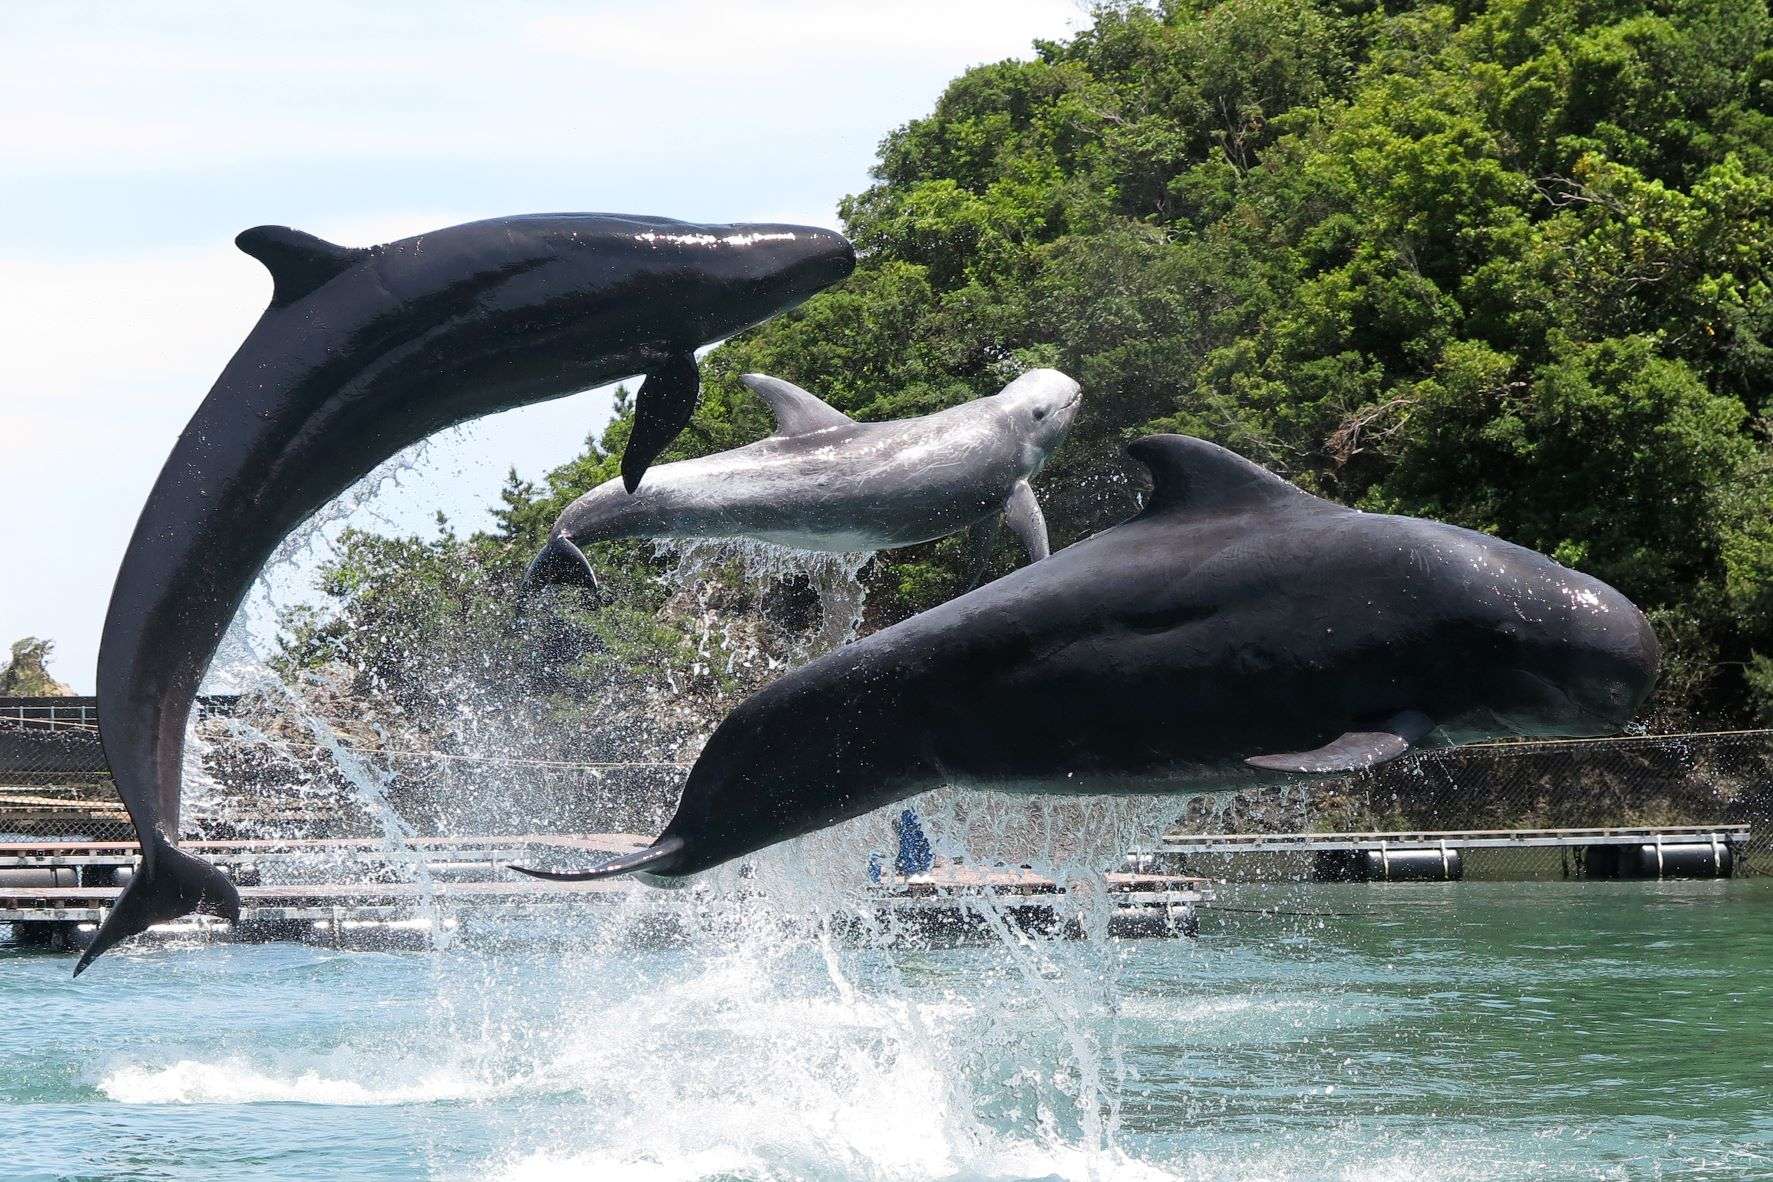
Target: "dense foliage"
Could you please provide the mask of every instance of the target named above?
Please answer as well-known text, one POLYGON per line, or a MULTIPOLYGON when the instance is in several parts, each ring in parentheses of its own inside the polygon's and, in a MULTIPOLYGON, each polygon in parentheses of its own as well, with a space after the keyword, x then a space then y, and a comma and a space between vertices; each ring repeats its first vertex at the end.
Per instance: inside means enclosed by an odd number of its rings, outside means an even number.
MULTIPOLYGON (((885 138, 871 187, 841 207, 863 261, 846 284, 716 350, 706 361, 704 406, 669 458, 731 447, 766 434, 767 416, 734 377, 758 369, 798 381, 860 419, 923 413, 992 391, 1028 365, 1055 364, 1084 383, 1085 411, 1039 487, 1060 546, 1129 513, 1140 481, 1118 456, 1124 440, 1161 428, 1212 437, 1346 504, 1443 518, 1526 544, 1614 583, 1651 610, 1669 658, 1655 723, 1738 723, 1773 705, 1773 25, 1764 0, 1506 0, 1378 7, 1364 0, 1227 0, 1103 8, 1074 40, 1038 44, 1035 59, 976 67, 952 82, 931 113, 885 138)), ((494 533, 422 543, 354 537, 332 574, 343 616, 299 628, 294 655, 312 658, 330 639, 379 676, 419 685, 392 658, 516 642, 469 635, 482 598, 499 598, 567 499, 612 474, 628 423, 623 418, 539 487, 512 481, 494 533)), ((955 540, 883 557, 872 570, 871 624, 926 607, 957 590, 960 546, 955 540)), ((634 633, 651 607, 641 549, 598 560, 626 567, 623 606, 583 615, 555 643, 634 633)))
POLYGON ((54 647, 53 642, 32 637, 27 637, 13 643, 10 650, 10 660, 4 665, 0 665, 0 697, 43 697, 68 696, 73 693, 69 688, 55 680, 47 669, 47 661, 54 647))

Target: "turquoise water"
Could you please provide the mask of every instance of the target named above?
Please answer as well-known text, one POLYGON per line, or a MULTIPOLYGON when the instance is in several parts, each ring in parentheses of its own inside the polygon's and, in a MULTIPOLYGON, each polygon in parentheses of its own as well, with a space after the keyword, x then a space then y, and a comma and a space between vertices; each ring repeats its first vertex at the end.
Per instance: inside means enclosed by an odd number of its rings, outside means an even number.
POLYGON ((1199 940, 864 950, 759 922, 736 922, 679 947, 634 947, 606 935, 528 931, 429 953, 342 952, 290 945, 156 949, 107 958, 76 984, 68 957, 18 952, 0 957, 0 1175, 7 1178, 548 1179, 1739 1178, 1773 1175, 1773 881, 1671 884, 1465 884, 1227 889, 1224 904, 1333 914, 1264 916, 1209 910, 1199 940))

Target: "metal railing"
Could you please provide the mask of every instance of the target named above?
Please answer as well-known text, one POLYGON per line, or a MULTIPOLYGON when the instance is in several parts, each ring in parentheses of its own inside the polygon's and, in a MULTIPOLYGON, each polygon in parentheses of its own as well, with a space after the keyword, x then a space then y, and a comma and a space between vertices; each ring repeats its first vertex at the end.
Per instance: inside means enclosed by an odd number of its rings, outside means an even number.
POLYGON ((65 729, 96 731, 98 722, 96 699, 89 697, 0 697, 0 725, 52 730, 65 729))
MULTIPOLYGON (((96 732, 98 725, 97 698, 90 696, 59 696, 55 697, 0 697, 0 726, 17 729, 76 730, 96 732)), ((196 710, 198 718, 225 717, 233 714, 238 701, 236 695, 203 695, 197 699, 196 710)))

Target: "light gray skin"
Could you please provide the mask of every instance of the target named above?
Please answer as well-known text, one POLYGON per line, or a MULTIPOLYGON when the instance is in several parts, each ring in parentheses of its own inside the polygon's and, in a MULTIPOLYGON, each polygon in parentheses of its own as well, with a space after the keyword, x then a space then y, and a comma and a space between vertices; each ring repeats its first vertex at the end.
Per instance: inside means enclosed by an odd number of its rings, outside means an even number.
POLYGON ((562 513, 525 579, 525 594, 540 585, 567 582, 596 587, 580 545, 618 538, 748 538, 806 551, 856 553, 917 545, 970 529, 975 583, 989 556, 1000 513, 1033 562, 1049 554, 1045 521, 1029 483, 1064 439, 1082 398, 1078 383, 1054 369, 1037 369, 1021 375, 997 394, 923 417, 876 423, 856 422, 801 388, 765 374, 745 374, 740 380, 768 403, 776 419, 776 433, 756 443, 690 461, 656 465, 633 494, 613 479, 581 496, 562 513))

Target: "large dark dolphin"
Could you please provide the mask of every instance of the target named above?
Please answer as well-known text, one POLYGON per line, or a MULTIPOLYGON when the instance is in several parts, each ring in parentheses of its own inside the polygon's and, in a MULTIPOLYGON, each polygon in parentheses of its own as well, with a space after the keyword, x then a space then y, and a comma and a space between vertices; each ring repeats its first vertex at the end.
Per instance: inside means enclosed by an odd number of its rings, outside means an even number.
POLYGON ((748 374, 739 379, 768 403, 776 420, 776 433, 751 445, 651 469, 645 486, 630 495, 615 479, 590 490, 562 512, 526 578, 526 590, 560 581, 596 586, 580 546, 614 538, 750 538, 807 551, 851 553, 911 546, 970 529, 975 573, 982 570, 1001 515, 1033 561, 1048 556, 1046 525, 1030 483, 1065 437, 1082 396, 1077 383, 1057 370, 1037 369, 1020 375, 999 393, 929 415, 879 423, 858 423, 798 386, 766 375, 748 374))
POLYGON ((691 772, 675 816, 652 846, 569 878, 636 872, 681 877, 941 785, 1030 793, 1169 793, 1233 789, 1367 767, 1421 746, 1520 736, 1594 736, 1618 731, 1653 685, 1660 650, 1645 617, 1615 589, 1516 545, 1442 523, 1354 511, 1315 497, 1212 443, 1180 436, 1153 436, 1130 446, 1155 479, 1150 504, 1134 519, 796 669, 740 705, 718 726, 691 772))
POLYGON ((141 838, 143 862, 75 971, 125 936, 196 909, 237 916, 238 894, 216 869, 176 850, 184 731, 195 691, 223 632, 268 556, 290 530, 388 456, 450 425, 644 372, 623 472, 630 486, 688 419, 698 395, 694 351, 787 309, 850 272, 855 256, 842 235, 808 227, 766 224, 696 225, 660 218, 568 213, 503 218, 463 225, 365 249, 340 247, 291 229, 263 226, 240 234, 236 244, 266 265, 275 281, 271 303, 195 413, 150 493, 118 575, 100 646, 98 677, 101 734, 113 775, 141 838))

